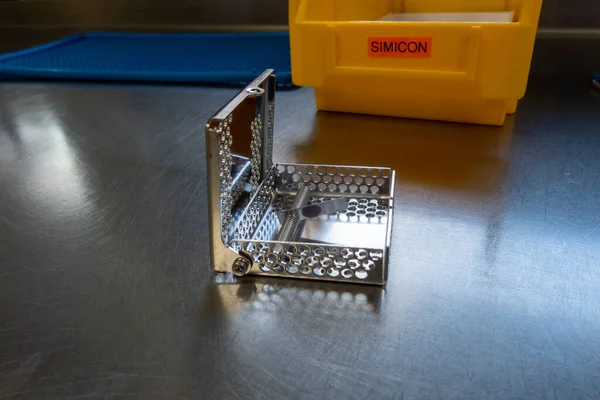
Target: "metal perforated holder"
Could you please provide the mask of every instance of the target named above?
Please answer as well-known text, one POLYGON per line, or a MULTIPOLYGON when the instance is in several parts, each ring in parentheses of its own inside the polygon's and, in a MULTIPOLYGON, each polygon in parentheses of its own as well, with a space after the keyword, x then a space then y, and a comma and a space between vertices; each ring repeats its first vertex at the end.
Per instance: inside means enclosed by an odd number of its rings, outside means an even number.
POLYGON ((246 274, 381 285, 386 283, 391 235, 394 183, 394 171, 388 168, 322 165, 274 164, 272 160, 275 94, 275 76, 272 70, 266 70, 209 120, 206 128, 207 168, 209 191, 211 258, 214 269, 221 272, 233 271, 238 277, 246 274))

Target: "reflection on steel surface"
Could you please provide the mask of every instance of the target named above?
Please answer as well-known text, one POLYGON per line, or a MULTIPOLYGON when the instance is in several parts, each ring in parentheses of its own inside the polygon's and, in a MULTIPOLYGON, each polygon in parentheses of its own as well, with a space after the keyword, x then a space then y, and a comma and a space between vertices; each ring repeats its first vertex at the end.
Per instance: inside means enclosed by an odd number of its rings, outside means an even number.
POLYGON ((380 314, 384 293, 384 289, 375 286, 355 285, 327 285, 323 283, 304 281, 289 282, 279 279, 265 279, 241 280, 230 274, 218 274, 215 279, 214 287, 218 293, 218 300, 225 310, 230 312, 236 309, 242 309, 256 311, 275 311, 286 303, 307 310, 313 307, 320 309, 325 306, 340 311, 348 310, 349 311, 358 312, 357 316, 376 315, 380 314))

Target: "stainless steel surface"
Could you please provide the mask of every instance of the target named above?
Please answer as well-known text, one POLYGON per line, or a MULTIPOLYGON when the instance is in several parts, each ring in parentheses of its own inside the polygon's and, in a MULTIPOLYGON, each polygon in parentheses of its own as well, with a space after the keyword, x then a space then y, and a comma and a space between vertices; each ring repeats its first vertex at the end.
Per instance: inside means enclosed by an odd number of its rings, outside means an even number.
MULTIPOLYGON (((255 197, 262 199, 259 207, 254 207, 252 199, 246 210, 246 214, 257 214, 251 210, 263 210, 255 219, 261 221, 256 227, 240 236, 241 229, 235 229, 236 234, 231 240, 231 246, 236 250, 248 255, 254 262, 252 274, 303 279, 329 280, 338 282, 382 285, 386 284, 392 219, 393 199, 390 182, 394 176, 390 169, 343 166, 282 164, 278 163, 275 168, 275 179, 267 179, 255 197), (294 229, 295 241, 276 240, 277 235, 281 230, 278 225, 278 213, 293 206, 298 197, 280 193, 282 189, 301 191, 301 186, 311 189, 310 204, 320 203, 343 195, 349 206, 344 212, 303 221, 294 229), (379 198, 364 198, 364 193, 379 194, 379 198), (267 195, 261 195, 261 191, 273 187, 267 195), (270 203, 269 207, 263 207, 265 199, 270 203)), ((245 215, 241 215, 239 225, 243 226, 245 215)))
POLYGON ((221 273, 231 270, 238 276, 249 274, 291 278, 383 285, 387 280, 388 257, 392 221, 393 195, 393 172, 390 168, 322 165, 272 164, 273 154, 275 76, 273 70, 266 70, 214 115, 206 124, 207 176, 210 189, 209 206, 211 241, 210 245, 213 268, 221 273), (348 208, 312 221, 301 220, 295 212, 288 213, 280 227, 278 220, 281 211, 298 209, 308 204, 321 203, 340 196, 349 204, 348 208), (292 190, 296 192, 292 197, 287 194, 292 190))
POLYGON ((210 272, 206 177, 203 123, 238 90, 195 87, 33 83, 2 83, 0 89, 0 399, 286 399, 597 399, 600 395, 600 258, 600 169, 598 125, 600 102, 589 90, 590 74, 556 80, 534 77, 517 113, 504 128, 497 128, 314 112, 313 93, 307 89, 279 92, 275 152, 278 162, 352 164, 359 150, 364 163, 392 166, 397 172, 390 275, 386 288, 277 279, 238 279, 210 272))
POLYGON ((230 247, 232 238, 241 239, 250 238, 262 218, 264 212, 259 212, 255 207, 262 202, 265 208, 268 204, 267 199, 262 199, 260 191, 267 180, 267 172, 272 169, 272 158, 271 153, 265 156, 265 151, 272 151, 272 126, 271 115, 274 108, 275 78, 272 70, 267 70, 260 75, 244 90, 240 92, 211 118, 206 125, 207 179, 210 190, 208 211, 210 218, 211 258, 214 269, 221 272, 230 271, 238 258, 238 252, 230 247), (240 190, 241 186, 250 188, 250 191, 240 190), (239 160, 248 160, 245 164, 239 165, 239 160), (249 169, 249 174, 244 176, 244 172, 249 169))

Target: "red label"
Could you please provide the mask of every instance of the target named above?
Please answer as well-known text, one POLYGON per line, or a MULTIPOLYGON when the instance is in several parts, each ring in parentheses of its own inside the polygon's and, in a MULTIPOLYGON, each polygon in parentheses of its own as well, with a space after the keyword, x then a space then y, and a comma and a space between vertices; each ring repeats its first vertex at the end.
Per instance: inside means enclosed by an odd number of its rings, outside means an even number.
POLYGON ((368 47, 369 57, 395 57, 418 58, 426 58, 431 57, 432 47, 432 38, 401 38, 380 37, 376 38, 368 38, 368 47))

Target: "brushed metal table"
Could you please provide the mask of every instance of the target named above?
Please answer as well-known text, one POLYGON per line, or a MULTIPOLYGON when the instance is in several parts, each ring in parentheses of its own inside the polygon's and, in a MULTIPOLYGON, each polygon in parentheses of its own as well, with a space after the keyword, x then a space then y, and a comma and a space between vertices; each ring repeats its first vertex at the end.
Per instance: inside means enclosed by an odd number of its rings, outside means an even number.
POLYGON ((310 89, 280 91, 277 96, 275 158, 302 163, 385 165, 397 170, 395 212, 388 284, 385 288, 262 278, 237 281, 231 275, 214 275, 209 265, 204 128, 207 119, 238 91, 232 88, 40 83, 0 83, 0 399, 413 399, 600 399, 600 99, 587 91, 585 85, 551 84, 534 78, 516 116, 501 128, 315 112, 310 89))

